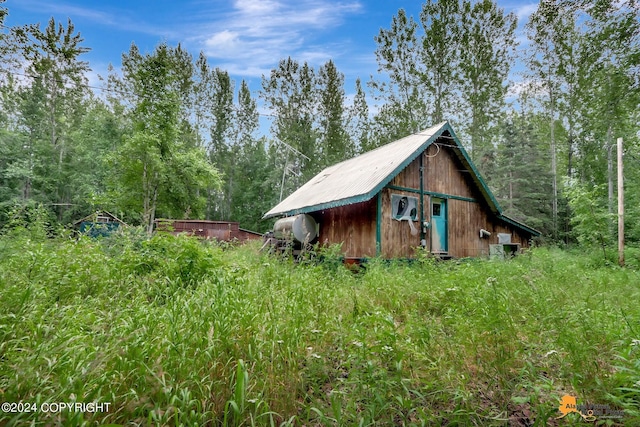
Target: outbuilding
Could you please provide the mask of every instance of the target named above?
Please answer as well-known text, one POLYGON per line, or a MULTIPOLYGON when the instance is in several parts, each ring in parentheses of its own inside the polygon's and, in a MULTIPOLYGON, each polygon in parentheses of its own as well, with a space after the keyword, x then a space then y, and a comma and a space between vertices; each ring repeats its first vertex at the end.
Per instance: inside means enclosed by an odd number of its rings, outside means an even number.
POLYGON ((126 224, 112 213, 105 211, 97 211, 73 223, 73 227, 81 233, 87 234, 91 237, 107 236, 111 234, 122 227, 126 226, 126 224))
POLYGON ((175 235, 181 234, 185 234, 206 239, 212 239, 220 241, 235 241, 244 242, 250 240, 255 240, 262 239, 263 234, 241 228, 238 222, 201 220, 155 219, 155 230, 160 231, 169 232, 175 235))
POLYGON ((304 215, 313 219, 318 228, 314 234, 322 245, 342 244, 342 250, 346 259, 360 259, 378 256, 385 258, 410 258, 415 256, 418 247, 443 258, 478 257, 518 251, 529 246, 532 238, 539 235, 538 231, 504 214, 497 201, 447 121, 434 126, 332 166, 325 169, 265 214, 263 218, 286 217, 304 215))

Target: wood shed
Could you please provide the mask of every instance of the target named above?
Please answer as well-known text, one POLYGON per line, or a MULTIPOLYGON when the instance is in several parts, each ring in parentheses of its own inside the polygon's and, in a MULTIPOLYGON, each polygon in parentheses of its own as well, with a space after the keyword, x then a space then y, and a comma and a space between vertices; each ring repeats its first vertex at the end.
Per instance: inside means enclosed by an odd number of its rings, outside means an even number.
POLYGON ((113 214, 106 211, 97 211, 74 222, 73 227, 80 232, 88 235, 92 237, 107 236, 122 227, 127 225, 113 214))
POLYGON ((532 238, 541 233, 504 214, 494 196, 482 178, 448 122, 443 122, 428 129, 411 135, 325 169, 265 214, 263 218, 286 217, 304 214, 311 215, 318 225, 318 240, 322 245, 341 244, 344 257, 356 259, 378 256, 386 258, 410 258, 415 256, 418 246, 442 258, 457 257, 477 257, 516 251, 528 247, 532 238))
POLYGON ((155 222, 157 231, 167 231, 176 234, 186 234, 208 239, 214 239, 224 241, 241 241, 262 239, 262 234, 241 228, 238 222, 201 220, 156 219, 155 222))

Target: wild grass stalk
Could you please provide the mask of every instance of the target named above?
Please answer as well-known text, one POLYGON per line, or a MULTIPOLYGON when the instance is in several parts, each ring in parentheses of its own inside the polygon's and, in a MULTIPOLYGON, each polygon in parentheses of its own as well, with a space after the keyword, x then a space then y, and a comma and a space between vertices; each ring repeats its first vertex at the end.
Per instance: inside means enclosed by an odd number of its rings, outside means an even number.
POLYGON ((504 263, 473 259, 439 263, 427 258, 411 263, 371 260, 363 270, 355 273, 330 260, 332 251, 323 258, 329 262, 294 262, 259 253, 256 246, 228 247, 181 237, 128 234, 100 240, 62 237, 52 239, 27 233, 0 236, 0 245, 6 253, 0 259, 0 398, 1 402, 111 402, 109 412, 0 413, 0 425, 96 425, 100 424, 189 425, 546 425, 558 414, 559 399, 567 393, 585 401, 623 409, 629 421, 640 419, 638 405, 640 321, 638 270, 607 265, 594 256, 542 249, 504 263))

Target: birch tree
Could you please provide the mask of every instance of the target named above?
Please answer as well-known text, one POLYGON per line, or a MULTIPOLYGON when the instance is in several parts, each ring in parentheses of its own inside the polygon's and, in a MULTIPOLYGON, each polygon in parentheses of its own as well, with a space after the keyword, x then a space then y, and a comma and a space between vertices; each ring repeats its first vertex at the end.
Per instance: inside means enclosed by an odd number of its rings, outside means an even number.
POLYGON ((484 172, 486 161, 493 149, 493 139, 500 115, 504 110, 508 76, 515 59, 515 32, 517 20, 514 14, 505 14, 493 0, 485 0, 473 3, 464 0, 463 7, 460 46, 460 56, 459 67, 461 87, 461 96, 464 106, 461 110, 466 118, 465 128, 469 138, 472 158, 478 167, 484 172))
POLYGON ((379 111, 374 120, 374 137, 379 145, 402 137, 426 127, 427 123, 427 110, 422 83, 417 68, 419 51, 421 48, 417 33, 418 25, 412 17, 408 17, 404 9, 400 9, 392 19, 390 29, 381 29, 375 39, 377 46, 375 53, 378 64, 378 73, 384 73, 386 79, 375 79, 370 82, 375 101, 381 103, 379 111))

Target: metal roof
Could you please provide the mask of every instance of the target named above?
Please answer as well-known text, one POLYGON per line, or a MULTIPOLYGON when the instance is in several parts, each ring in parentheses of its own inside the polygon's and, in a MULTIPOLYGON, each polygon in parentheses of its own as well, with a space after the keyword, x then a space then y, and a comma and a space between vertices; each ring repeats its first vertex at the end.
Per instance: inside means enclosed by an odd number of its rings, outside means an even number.
POLYGON ((263 218, 301 214, 370 200, 396 176, 441 136, 449 137, 454 143, 454 151, 465 167, 472 171, 471 177, 491 210, 501 218, 536 235, 541 233, 510 218, 504 217, 497 201, 475 167, 463 146, 460 143, 449 123, 445 121, 423 131, 413 134, 350 159, 326 168, 266 213, 263 218))
POLYGON ((446 122, 444 122, 428 129, 382 146, 358 156, 326 168, 264 215, 265 218, 303 213, 365 201, 374 196, 379 191, 374 191, 385 181, 389 181, 407 165, 433 141, 446 122))

